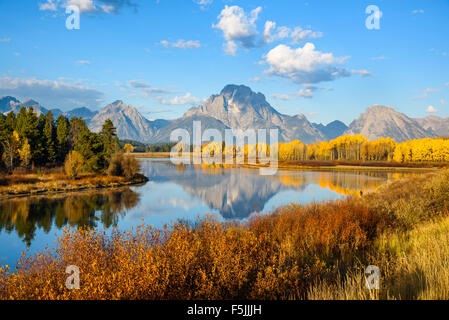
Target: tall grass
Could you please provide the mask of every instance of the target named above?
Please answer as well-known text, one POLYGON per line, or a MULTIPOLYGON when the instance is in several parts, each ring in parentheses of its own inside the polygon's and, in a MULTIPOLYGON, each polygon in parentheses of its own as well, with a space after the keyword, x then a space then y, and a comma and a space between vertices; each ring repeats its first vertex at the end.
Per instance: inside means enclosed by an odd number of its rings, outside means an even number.
POLYGON ((35 255, 25 255, 14 269, 3 267, 0 272, 0 299, 324 299, 435 298, 446 297, 448 244, 448 191, 449 171, 441 171, 436 174, 396 181, 367 196, 304 206, 292 205, 279 208, 272 215, 252 217, 246 224, 219 223, 210 218, 195 224, 178 223, 160 230, 144 226, 126 232, 114 229, 111 235, 99 230, 67 229, 54 248, 35 255), (369 264, 378 265, 382 272, 381 291, 368 291, 364 284, 364 268, 369 264), (81 269, 81 286, 79 290, 65 289, 66 274, 65 267, 75 265, 81 269))

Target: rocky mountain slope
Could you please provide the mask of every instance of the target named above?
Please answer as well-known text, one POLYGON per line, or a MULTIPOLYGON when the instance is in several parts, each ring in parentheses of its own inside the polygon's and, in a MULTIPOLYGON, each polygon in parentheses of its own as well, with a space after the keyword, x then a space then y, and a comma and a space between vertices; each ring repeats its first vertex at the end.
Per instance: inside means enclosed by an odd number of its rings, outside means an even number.
POLYGON ((434 133, 421 127, 417 121, 408 117, 404 114, 400 113, 389 107, 376 105, 368 108, 365 113, 361 114, 358 119, 354 120, 349 126, 344 134, 359 134, 364 135, 367 139, 372 140, 382 137, 390 137, 399 143, 407 140, 418 139, 428 137, 435 137, 434 133))
POLYGON ((430 115, 427 117, 419 119, 415 119, 424 129, 433 131, 437 136, 449 136, 449 118, 442 118, 434 115, 430 115))
POLYGON ((324 140, 325 136, 310 123, 304 115, 291 116, 282 114, 275 110, 266 100, 265 96, 261 93, 256 93, 246 86, 228 85, 217 95, 213 95, 206 101, 204 105, 190 109, 182 118, 188 118, 194 116, 207 116, 221 121, 223 125, 232 129, 279 129, 279 141, 289 141, 298 139, 306 143, 312 143, 318 141, 324 140))
POLYGON ((118 100, 98 112, 89 122, 89 128, 94 132, 101 132, 102 126, 107 119, 110 119, 114 124, 117 130, 117 133, 120 139, 130 139, 143 142, 151 142, 158 130, 157 126, 153 121, 149 121, 141 115, 135 107, 129 105, 125 105, 122 101, 118 100))
POLYGON ((348 126, 342 122, 338 120, 336 120, 326 125, 313 123, 313 126, 319 130, 325 135, 326 139, 327 140, 331 140, 336 138, 342 135, 348 128, 348 126))
MULTIPOLYGON (((342 134, 361 134, 372 140, 382 137, 390 137, 399 142, 419 138, 449 135, 449 118, 444 119, 435 116, 431 116, 421 119, 413 119, 388 107, 378 105, 370 107, 347 127, 343 122, 336 120, 327 125, 310 123, 304 115, 291 116, 280 113, 269 104, 262 93, 253 92, 249 87, 242 85, 228 85, 218 94, 212 95, 203 105, 191 108, 181 118, 173 120, 166 120, 162 119, 151 121, 142 116, 136 108, 125 104, 121 101, 117 101, 98 111, 93 111, 87 108, 77 108, 64 113, 58 109, 51 110, 55 118, 62 114, 69 118, 76 116, 85 119, 90 129, 96 132, 100 131, 105 120, 110 118, 116 127, 120 139, 129 139, 147 143, 169 142, 171 133, 176 129, 182 128, 187 130, 193 138, 192 129, 194 121, 201 121, 202 131, 209 129, 218 129, 224 135, 225 129, 279 129, 279 141, 287 142, 297 139, 309 144, 314 142, 334 139, 342 134)), ((21 106, 32 106, 36 113, 46 113, 47 109, 42 106, 36 101, 29 99, 22 103, 16 98, 8 96, 0 99, 0 113, 6 114, 11 111, 18 112, 21 106)))

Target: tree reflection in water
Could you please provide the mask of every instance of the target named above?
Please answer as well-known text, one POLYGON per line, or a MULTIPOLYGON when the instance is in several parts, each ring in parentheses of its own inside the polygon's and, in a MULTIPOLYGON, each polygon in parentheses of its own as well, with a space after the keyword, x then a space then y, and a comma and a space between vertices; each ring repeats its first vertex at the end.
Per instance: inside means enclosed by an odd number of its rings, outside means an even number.
POLYGON ((61 197, 60 195, 51 197, 31 197, 7 200, 0 202, 0 232, 7 231, 8 233, 15 231, 20 238, 29 246, 34 239, 36 231, 40 229, 46 233, 50 232, 53 225, 60 229, 67 225, 75 227, 89 227, 96 228, 100 222, 106 228, 117 225, 120 218, 125 215, 127 210, 134 208, 140 201, 139 194, 133 191, 129 188, 121 188, 102 192, 88 193, 76 193, 61 197))

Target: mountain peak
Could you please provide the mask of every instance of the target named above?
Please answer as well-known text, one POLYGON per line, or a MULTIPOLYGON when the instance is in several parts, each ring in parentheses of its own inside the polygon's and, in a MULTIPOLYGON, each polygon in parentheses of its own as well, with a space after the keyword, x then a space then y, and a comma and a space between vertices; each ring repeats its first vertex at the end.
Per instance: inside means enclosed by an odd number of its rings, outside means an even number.
POLYGON ((27 107, 32 106, 40 106, 40 103, 30 98, 26 100, 23 103, 23 105, 27 107))
POLYGON ((114 102, 109 105, 111 106, 123 106, 125 105, 123 101, 121 100, 118 100, 114 101, 114 102))
POLYGON ((221 91, 220 95, 232 94, 236 92, 238 92, 242 94, 249 94, 253 93, 253 92, 250 87, 243 85, 227 84, 221 91))
POLYGON ((394 108, 381 105, 374 105, 367 108, 366 112, 397 112, 394 108))
POLYGON ((358 119, 354 120, 346 131, 345 134, 360 134, 364 136, 369 140, 373 140, 390 137, 397 142, 402 142, 407 140, 418 139, 428 137, 434 137, 433 133, 423 128, 418 122, 395 110, 393 108, 379 105, 375 105, 368 108, 365 113, 361 114, 358 119))

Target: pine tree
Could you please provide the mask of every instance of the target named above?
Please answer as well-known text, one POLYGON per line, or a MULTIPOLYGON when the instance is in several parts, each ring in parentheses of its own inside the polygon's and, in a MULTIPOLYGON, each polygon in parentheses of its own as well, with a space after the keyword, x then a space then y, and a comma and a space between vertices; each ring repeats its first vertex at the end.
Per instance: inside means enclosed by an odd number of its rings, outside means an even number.
POLYGON ((119 149, 119 140, 117 136, 116 129, 110 119, 107 119, 103 125, 100 133, 100 137, 103 145, 104 160, 108 163, 114 153, 115 154, 119 149))
POLYGON ((59 162, 63 162, 67 155, 69 150, 69 122, 67 118, 62 115, 60 115, 57 120, 56 129, 57 152, 58 156, 57 157, 59 162))
POLYGON ((56 134, 54 119, 51 111, 48 111, 45 117, 45 123, 43 131, 43 136, 45 145, 46 157, 47 163, 55 163, 56 161, 56 153, 55 142, 56 134))

